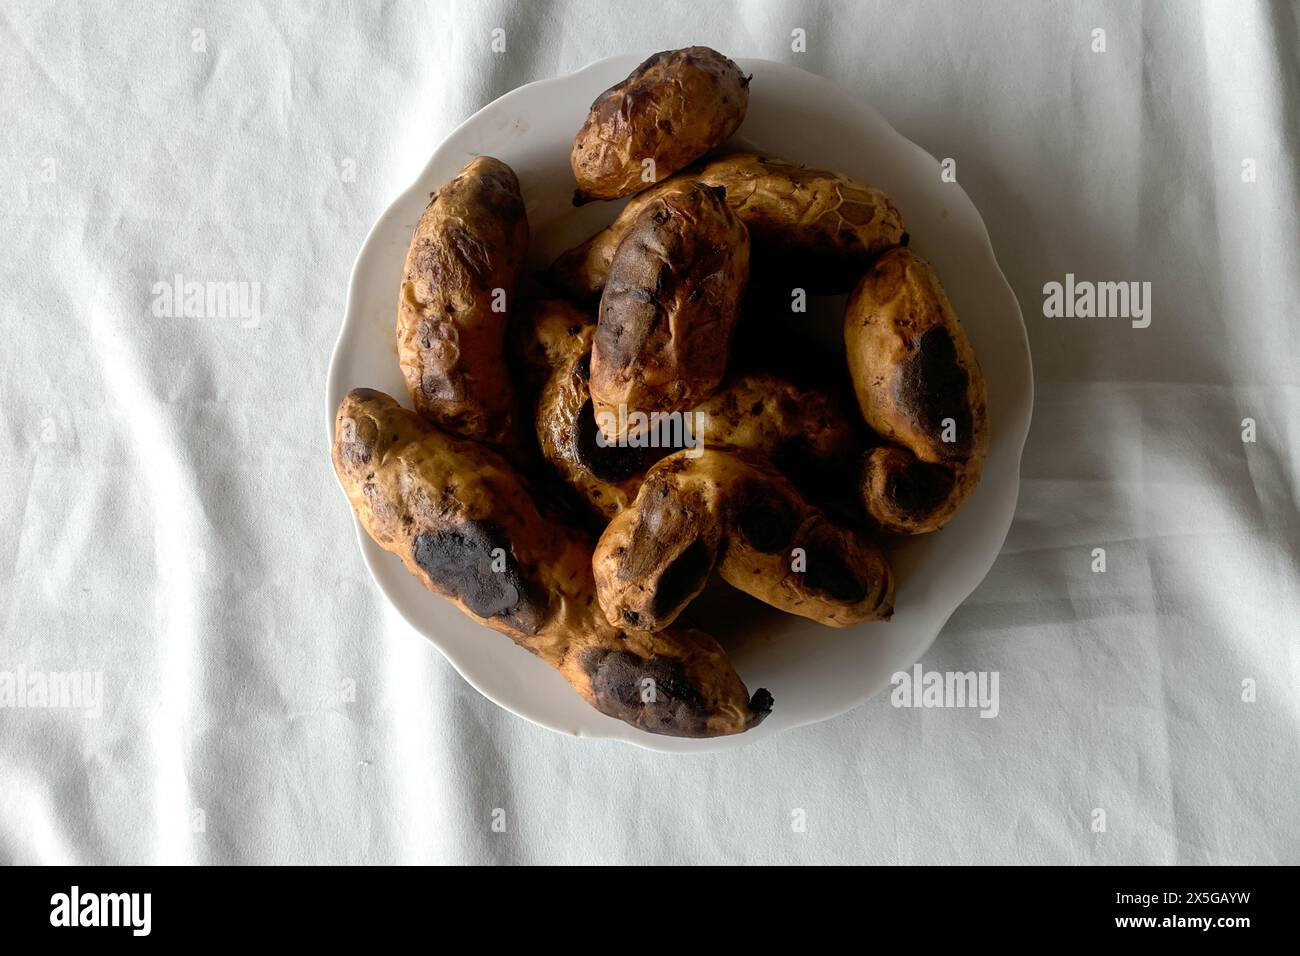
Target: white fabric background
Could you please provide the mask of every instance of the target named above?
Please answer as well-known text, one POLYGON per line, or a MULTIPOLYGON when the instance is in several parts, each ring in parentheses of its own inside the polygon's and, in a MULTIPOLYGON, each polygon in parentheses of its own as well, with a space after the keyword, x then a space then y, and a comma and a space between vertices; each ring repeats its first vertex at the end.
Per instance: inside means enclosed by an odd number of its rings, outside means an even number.
POLYGON ((0 14, 0 322, 0 670, 102 670, 103 717, 33 709, 0 709, 0 862, 864 862, 1299 863, 1300 577, 1297 469, 1300 444, 1300 167, 1300 11, 1294 3, 623 2, 157 5, 6 3, 0 14), (370 225, 457 123, 508 89, 615 54, 693 44, 803 65, 873 102, 900 131, 939 157, 954 157, 1025 312, 1039 387, 1017 518, 1000 560, 923 660, 928 669, 999 671, 1002 714, 894 709, 884 696, 841 718, 721 756, 682 758, 550 734, 488 704, 387 608, 363 569, 323 440, 323 382, 353 260, 370 225), (1042 318, 1042 285, 1065 276, 1153 282, 1154 323, 1042 318), (154 318, 151 287, 175 275, 260 283, 262 322, 154 318), (808 52, 789 51, 792 28, 808 30, 808 52), (1108 572, 1090 572, 1092 548, 1107 548, 1108 572), (495 26, 507 29, 506 55, 488 49, 495 26), (1245 416, 1258 421, 1258 443, 1241 442, 1245 416), (1093 28, 1107 30, 1107 53, 1090 51, 1093 28), (1091 832, 1092 809, 1106 810, 1107 832, 1091 832), (1242 679, 1257 681, 1258 701, 1242 702, 1242 679), (493 808, 506 811, 506 833, 491 832, 493 808), (1242 182, 1242 159, 1255 159, 1257 182, 1242 182), (192 51, 192 30, 206 30, 206 53, 192 51), (792 832, 793 809, 806 811, 807 832, 792 832))

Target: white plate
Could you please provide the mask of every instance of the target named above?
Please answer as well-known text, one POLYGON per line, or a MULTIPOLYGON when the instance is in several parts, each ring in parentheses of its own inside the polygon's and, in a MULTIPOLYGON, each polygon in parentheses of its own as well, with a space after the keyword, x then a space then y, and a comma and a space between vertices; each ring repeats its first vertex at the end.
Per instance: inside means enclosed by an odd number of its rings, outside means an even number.
MULTIPOLYGON (((660 751, 686 752, 731 749, 789 728, 841 715, 886 687, 893 672, 908 669, 931 644, 950 615, 981 581, 1002 547, 1017 502, 1020 458, 1030 419, 1033 387, 1027 338, 1017 301, 999 269, 981 217, 959 184, 942 182, 938 161, 895 131, 873 108, 825 79, 776 61, 739 60, 740 67, 753 75, 748 113, 740 132, 744 141, 789 160, 842 172, 885 189, 901 209, 915 250, 934 264, 977 353, 987 380, 991 447, 980 485, 954 520, 938 534, 904 540, 889 550, 899 584, 893 621, 836 630, 762 608, 740 595, 709 593, 701 599, 706 623, 722 639, 750 692, 764 686, 775 696, 774 710, 762 725, 742 735, 698 741, 652 735, 601 714, 586 704, 556 672, 503 637, 471 621, 448 602, 426 591, 396 557, 383 551, 356 525, 364 561, 384 595, 412 626, 434 643, 470 684, 498 705, 549 729, 569 734, 618 739, 660 751)), ((345 319, 331 362, 325 401, 330 434, 341 397, 352 387, 373 387, 405 400, 395 349, 396 300, 409 237, 431 193, 475 155, 490 154, 510 164, 519 175, 531 226, 530 273, 613 218, 620 204, 594 203, 577 210, 570 204, 573 182, 568 160, 572 139, 597 95, 626 76, 644 57, 625 54, 601 61, 569 76, 532 83, 500 97, 467 120, 437 149, 419 178, 376 222, 360 251, 350 282, 345 319)), ((824 323, 827 336, 837 338, 843 299, 821 300, 807 319, 824 323)))

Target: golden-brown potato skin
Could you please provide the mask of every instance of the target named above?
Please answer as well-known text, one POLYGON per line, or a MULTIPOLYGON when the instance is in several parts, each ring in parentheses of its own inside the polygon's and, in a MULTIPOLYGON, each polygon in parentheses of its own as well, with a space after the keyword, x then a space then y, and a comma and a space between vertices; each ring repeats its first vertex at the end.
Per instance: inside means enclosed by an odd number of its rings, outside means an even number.
POLYGON ((741 732, 761 721, 771 707, 771 696, 761 690, 750 697, 717 642, 698 631, 680 630, 655 634, 620 630, 605 623, 594 598, 590 541, 582 532, 556 521, 538 507, 527 484, 502 456, 475 442, 461 440, 437 430, 381 392, 361 388, 346 395, 338 411, 332 456, 338 476, 366 532, 383 548, 397 555, 426 587, 452 601, 475 620, 506 635, 554 667, 598 710, 650 732, 682 736, 715 736, 741 732))
POLYGON ((703 588, 714 567, 727 583, 777 608, 834 627, 887 618, 892 614, 893 576, 882 551, 869 541, 829 521, 822 512, 806 503, 790 483, 765 464, 734 453, 708 449, 694 459, 684 451, 668 456, 651 468, 632 506, 614 517, 597 542, 593 562, 599 601, 610 624, 654 630, 668 626, 703 588))
POLYGON ((752 245, 752 271, 755 277, 777 275, 818 295, 849 292, 872 260, 881 253, 908 240, 902 217, 886 193, 836 172, 802 167, 785 161, 736 151, 694 165, 677 176, 632 198, 611 225, 557 258, 546 276, 552 285, 579 300, 594 298, 602 291, 616 247, 642 209, 662 190, 685 178, 725 189, 727 204, 748 229, 752 245))
MULTIPOLYGON (((647 204, 628 230, 615 253, 601 303, 591 362, 591 396, 599 423, 604 415, 622 418, 635 411, 650 413, 688 410, 709 395, 721 382, 748 275, 749 243, 746 229, 729 209, 720 191, 694 182, 680 182, 647 204)), ((601 426, 613 438, 617 433, 601 426)))
POLYGON ((989 447, 985 381, 970 344, 932 267, 909 249, 898 248, 881 255, 855 288, 845 309, 844 332, 847 356, 859 404, 867 423, 890 445, 868 451, 864 462, 863 499, 869 513, 887 530, 910 535, 935 531, 949 521, 976 485, 989 447))
POLYGON ((503 342, 510 304, 527 250, 529 228, 518 180, 509 166, 489 156, 477 157, 434 194, 414 230, 407 255, 398 306, 397 338, 399 362, 415 408, 438 426, 459 435, 499 444, 507 443, 513 435, 514 396, 503 360, 503 342))
POLYGON ((625 80, 598 96, 574 141, 570 159, 576 183, 575 201, 610 200, 633 194, 681 170, 730 137, 739 127, 747 110, 749 80, 731 60, 710 48, 698 46, 658 53, 644 61, 625 80), (646 179, 644 161, 654 160, 654 176, 646 179))

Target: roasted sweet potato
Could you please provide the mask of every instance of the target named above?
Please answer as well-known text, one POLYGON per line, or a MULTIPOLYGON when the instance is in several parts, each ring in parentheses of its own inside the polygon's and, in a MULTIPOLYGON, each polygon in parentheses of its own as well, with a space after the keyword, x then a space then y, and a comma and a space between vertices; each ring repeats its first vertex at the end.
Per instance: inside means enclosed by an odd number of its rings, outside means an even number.
POLYGON ((658 53, 641 63, 624 81, 600 94, 573 143, 570 160, 577 186, 575 201, 609 200, 636 193, 684 168, 730 137, 742 123, 748 103, 748 80, 730 59, 705 46, 658 53))
POLYGON ((399 361, 416 410, 451 433, 499 444, 507 443, 515 433, 515 398, 503 360, 503 341, 511 302, 528 244, 528 223, 517 177, 507 164, 485 155, 473 160, 434 194, 414 230, 407 256, 398 305, 397 340, 399 361))
POLYGON ((727 206, 721 190, 686 180, 662 192, 644 207, 623 238, 615 254, 601 302, 591 362, 590 392, 598 423, 609 437, 620 437, 624 429, 609 427, 610 419, 624 420, 633 412, 651 413, 689 410, 709 395, 721 381, 748 274, 749 242, 745 228, 727 206))
POLYGON ((971 346, 932 267, 910 250, 899 248, 880 257, 854 290, 845 309, 844 332, 847 356, 861 411, 868 424, 889 444, 869 450, 864 460, 863 501, 871 515, 887 530, 908 534, 932 532, 947 523, 976 486, 989 445, 985 381, 971 346))

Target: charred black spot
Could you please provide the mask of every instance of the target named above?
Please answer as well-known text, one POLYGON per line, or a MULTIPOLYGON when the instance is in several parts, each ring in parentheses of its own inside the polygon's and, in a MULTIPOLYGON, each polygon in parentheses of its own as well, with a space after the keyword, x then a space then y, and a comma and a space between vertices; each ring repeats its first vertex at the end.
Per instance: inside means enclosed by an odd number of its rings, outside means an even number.
POLYGON ((647 463, 647 449, 614 444, 601 445, 599 441, 600 431, 596 423, 592 404, 589 399, 578 414, 573 438, 575 455, 579 463, 584 467, 598 480, 613 483, 621 482, 643 471, 647 463))
POLYGON ((972 434, 972 418, 967 398, 968 376, 959 363, 954 343, 946 328, 936 327, 927 331, 915 342, 913 351, 900 365, 895 382, 895 396, 899 406, 925 429, 939 450, 949 457, 959 457, 968 453, 972 434), (956 428, 955 442, 945 443, 940 440, 945 418, 953 418, 956 428))
POLYGON ((660 577, 652 604, 652 613, 657 618, 665 618, 687 601, 703 584, 711 569, 712 561, 708 549, 702 541, 696 540, 671 562, 660 577))
POLYGON ((589 676, 597 707, 604 713, 652 731, 682 736, 702 736, 708 733, 709 708, 698 688, 690 680, 681 660, 661 657, 642 658, 628 651, 591 648, 582 653, 581 665, 589 676))
POLYGON ((461 602, 474 614, 483 618, 506 618, 511 625, 526 633, 535 633, 544 614, 544 604, 535 599, 511 549, 510 541, 501 527, 491 522, 470 521, 447 529, 418 534, 414 542, 413 559, 435 586, 461 602))
POLYGON ((785 550, 794 532, 794 521, 788 510, 769 501, 758 499, 747 504, 736 517, 736 526, 745 540, 759 553, 772 554, 785 550))
POLYGON ((867 596, 865 586, 845 563, 839 552, 821 544, 806 547, 806 570, 804 574, 804 582, 808 587, 821 592, 833 599, 848 604, 857 603, 867 596))
POLYGON ((955 480, 952 472, 941 466, 915 460, 904 467, 890 471, 886 481, 886 492, 893 505, 899 512, 919 517, 931 513, 943 503, 951 493, 955 480))

